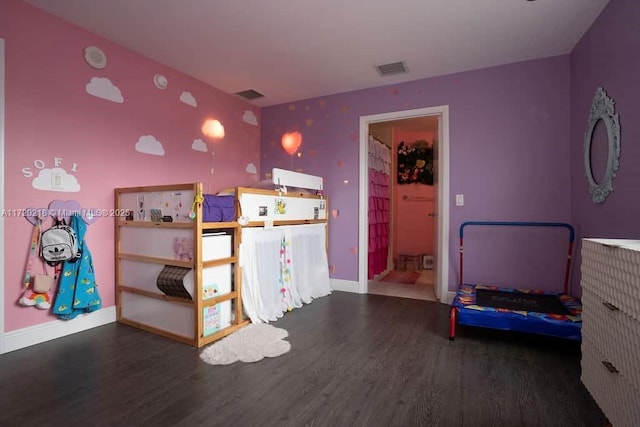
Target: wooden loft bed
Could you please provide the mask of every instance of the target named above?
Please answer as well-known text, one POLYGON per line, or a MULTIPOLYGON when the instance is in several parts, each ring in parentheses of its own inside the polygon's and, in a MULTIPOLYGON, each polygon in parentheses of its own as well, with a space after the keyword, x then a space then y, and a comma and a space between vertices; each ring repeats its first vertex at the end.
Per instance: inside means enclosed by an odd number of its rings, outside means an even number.
MULTIPOLYGON (((281 226, 312 224, 328 224, 328 202, 322 194, 288 190, 279 184, 277 190, 237 187, 232 197, 234 214, 231 221, 220 220, 226 215, 212 215, 210 207, 218 196, 203 195, 201 183, 120 188, 115 189, 115 212, 130 213, 128 218, 124 215, 116 217, 115 237, 117 321, 198 347, 204 346, 232 333, 251 322, 244 314, 242 296, 242 269, 240 265, 240 247, 243 227, 272 229, 281 226), (275 201, 286 204, 285 212, 279 212, 275 201), (171 217, 171 223, 160 220, 168 213, 171 217), (159 286, 171 282, 169 288, 159 286)), ((279 183, 274 170, 274 183, 279 183)))
POLYGON ((241 272, 238 266, 238 247, 240 239, 240 225, 236 222, 224 222, 206 223, 202 222, 202 202, 194 204, 195 219, 188 219, 189 209, 196 195, 202 194, 202 183, 123 188, 115 189, 115 205, 118 212, 133 211, 134 219, 127 220, 123 215, 116 219, 116 300, 118 321, 198 347, 208 344, 233 332, 249 322, 242 318, 241 287, 241 272), (193 294, 191 299, 163 294, 152 281, 157 275, 159 270, 157 266, 175 266, 193 270, 193 294), (148 199, 152 194, 162 198, 166 193, 173 197, 179 193, 182 212, 178 211, 178 219, 171 222, 152 221, 149 212, 145 211, 144 218, 137 216, 137 210, 145 208, 131 206, 133 201, 137 203, 141 196, 148 199), (217 297, 204 299, 203 274, 204 269, 231 264, 234 278, 231 291, 217 297), (222 231, 231 236, 231 256, 209 260, 203 258, 202 236, 211 231, 222 231), (233 301, 233 320, 229 325, 209 335, 204 334, 204 310, 228 301, 233 301), (158 252, 153 245, 163 244, 173 252, 175 238, 189 240, 190 236, 193 247, 181 249, 192 259, 178 259, 166 249, 158 252), (128 268, 122 263, 135 263, 140 268, 149 268, 150 274, 129 272, 137 268, 128 268), (191 318, 190 327, 185 320, 189 311, 191 318), (151 242, 151 248, 144 247, 151 242))

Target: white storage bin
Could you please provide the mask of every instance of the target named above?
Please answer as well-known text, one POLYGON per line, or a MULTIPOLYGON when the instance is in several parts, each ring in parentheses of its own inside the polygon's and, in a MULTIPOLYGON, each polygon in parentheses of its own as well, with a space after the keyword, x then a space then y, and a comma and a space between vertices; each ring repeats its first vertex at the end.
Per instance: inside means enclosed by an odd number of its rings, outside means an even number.
POLYGON ((232 268, 231 264, 221 265, 222 266, 211 267, 203 269, 202 277, 203 293, 203 299, 207 299, 223 295, 232 291, 231 268, 232 268))
MULTIPOLYGON (((229 293, 232 289, 231 279, 232 265, 228 264, 203 269, 202 278, 203 282, 203 299, 208 299, 229 293)), ((232 240, 231 235, 220 233, 204 234, 202 240, 202 256, 203 262, 231 257, 232 255, 232 240)))
POLYGON ((214 233, 216 234, 203 234, 202 239, 202 261, 208 261, 231 257, 232 253, 231 242, 231 235, 214 233))

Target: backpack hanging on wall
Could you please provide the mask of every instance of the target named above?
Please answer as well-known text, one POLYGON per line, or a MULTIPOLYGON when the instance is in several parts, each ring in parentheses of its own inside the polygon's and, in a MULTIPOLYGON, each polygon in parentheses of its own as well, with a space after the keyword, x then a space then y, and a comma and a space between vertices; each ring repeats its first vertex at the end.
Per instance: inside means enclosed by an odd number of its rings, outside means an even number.
POLYGON ((74 230, 62 220, 57 220, 54 225, 42 233, 41 240, 41 257, 50 265, 56 265, 64 261, 76 261, 81 255, 78 249, 77 239, 74 230))

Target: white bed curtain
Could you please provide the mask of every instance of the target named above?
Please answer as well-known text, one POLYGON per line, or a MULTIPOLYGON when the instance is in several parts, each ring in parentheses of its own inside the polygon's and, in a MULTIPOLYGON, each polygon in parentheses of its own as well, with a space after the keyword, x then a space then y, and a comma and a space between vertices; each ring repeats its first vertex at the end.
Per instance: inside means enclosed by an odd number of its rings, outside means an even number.
POLYGON ((245 227, 242 232, 242 242, 240 246, 240 265, 242 269, 242 299, 245 312, 253 323, 258 323, 274 321, 283 316, 285 312, 301 307, 303 303, 310 303, 314 299, 331 294, 326 247, 326 224, 310 224, 309 225, 281 226, 270 229, 245 227))

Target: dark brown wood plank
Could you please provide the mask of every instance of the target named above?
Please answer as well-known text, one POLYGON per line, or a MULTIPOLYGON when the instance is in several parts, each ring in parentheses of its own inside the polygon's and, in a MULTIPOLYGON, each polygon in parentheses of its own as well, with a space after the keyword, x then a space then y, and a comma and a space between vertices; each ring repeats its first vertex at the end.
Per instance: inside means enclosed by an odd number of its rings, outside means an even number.
POLYGON ((455 342, 448 341, 448 306, 428 301, 336 292, 288 314, 273 325, 288 329, 292 350, 283 356, 250 364, 237 363, 227 366, 209 366, 200 360, 198 349, 120 324, 112 324, 0 356, 0 425, 33 426, 65 425, 192 426, 199 425, 330 426, 605 426, 605 418, 580 382, 580 349, 578 343, 524 334, 460 327, 455 342))

